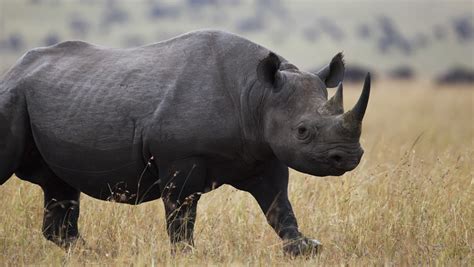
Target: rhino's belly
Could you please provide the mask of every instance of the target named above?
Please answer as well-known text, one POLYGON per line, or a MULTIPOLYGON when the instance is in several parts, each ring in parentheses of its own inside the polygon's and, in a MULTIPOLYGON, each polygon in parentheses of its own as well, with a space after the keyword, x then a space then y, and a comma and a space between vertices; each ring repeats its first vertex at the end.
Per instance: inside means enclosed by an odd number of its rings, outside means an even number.
MULTIPOLYGON (((85 164, 78 164, 60 165, 64 162, 57 162, 53 160, 46 160, 48 165, 58 176, 69 184, 86 194, 95 198, 120 202, 129 202, 136 197, 139 188, 138 184, 141 183, 143 187, 149 187, 150 181, 153 177, 149 173, 145 173, 140 181, 141 170, 145 168, 140 162, 136 161, 118 164, 110 169, 106 168, 92 171, 88 168, 84 168, 85 164)), ((101 163, 101 159, 97 159, 97 163, 101 163)))
MULTIPOLYGON (((84 154, 78 151, 78 155, 84 155, 84 160, 77 159, 75 156, 67 157, 63 160, 51 159, 46 158, 47 165, 62 179, 82 192, 92 197, 99 199, 132 204, 144 202, 159 198, 161 196, 158 183, 158 174, 147 167, 140 159, 130 159, 127 157, 120 158, 121 151, 110 152, 98 151, 91 151, 91 153, 84 154), (114 163, 104 158, 113 158, 114 163), (65 163, 69 159, 71 163, 65 163)), ((71 152, 76 154, 76 151, 71 152)))
POLYGON ((56 136, 33 129, 36 144, 42 156, 46 163, 60 178, 79 190, 84 193, 98 199, 129 203, 142 202, 158 198, 160 197, 159 188, 155 182, 158 178, 158 175, 148 168, 143 155, 141 142, 133 143, 126 145, 119 143, 106 149, 87 146, 80 144, 80 139, 74 142, 62 140, 56 136))

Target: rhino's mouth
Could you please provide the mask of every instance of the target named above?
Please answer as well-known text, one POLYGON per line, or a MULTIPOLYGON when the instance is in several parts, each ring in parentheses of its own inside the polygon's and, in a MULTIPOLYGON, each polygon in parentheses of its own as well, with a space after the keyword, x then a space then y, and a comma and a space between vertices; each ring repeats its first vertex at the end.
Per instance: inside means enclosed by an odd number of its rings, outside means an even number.
POLYGON ((348 171, 341 169, 335 169, 331 171, 330 174, 326 175, 329 176, 340 176, 346 173, 348 171))
POLYGON ((311 157, 311 162, 307 162, 310 164, 312 170, 310 172, 311 174, 319 176, 339 176, 343 174, 356 168, 359 164, 361 158, 363 154, 363 150, 359 147, 356 149, 347 150, 337 149, 333 149, 325 151, 325 153, 319 153, 311 157))

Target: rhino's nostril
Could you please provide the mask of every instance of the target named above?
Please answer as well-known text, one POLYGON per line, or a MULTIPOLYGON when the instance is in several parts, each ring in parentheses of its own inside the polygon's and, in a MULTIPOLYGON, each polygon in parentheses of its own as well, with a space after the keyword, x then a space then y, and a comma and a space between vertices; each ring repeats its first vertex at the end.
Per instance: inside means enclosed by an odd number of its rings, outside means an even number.
POLYGON ((335 152, 331 152, 329 155, 330 160, 335 163, 340 163, 343 159, 343 157, 341 153, 336 151, 335 152))

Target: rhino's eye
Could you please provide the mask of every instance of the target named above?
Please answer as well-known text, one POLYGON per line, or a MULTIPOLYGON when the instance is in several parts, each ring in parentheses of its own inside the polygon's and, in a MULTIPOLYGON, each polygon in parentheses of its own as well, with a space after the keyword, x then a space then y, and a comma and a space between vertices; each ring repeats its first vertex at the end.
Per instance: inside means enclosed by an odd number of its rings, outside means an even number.
POLYGON ((301 125, 297 127, 297 138, 301 140, 308 140, 311 135, 311 134, 309 130, 306 126, 302 125, 301 125))
POLYGON ((308 131, 306 127, 302 126, 301 126, 299 127, 298 128, 298 134, 303 135, 308 131))

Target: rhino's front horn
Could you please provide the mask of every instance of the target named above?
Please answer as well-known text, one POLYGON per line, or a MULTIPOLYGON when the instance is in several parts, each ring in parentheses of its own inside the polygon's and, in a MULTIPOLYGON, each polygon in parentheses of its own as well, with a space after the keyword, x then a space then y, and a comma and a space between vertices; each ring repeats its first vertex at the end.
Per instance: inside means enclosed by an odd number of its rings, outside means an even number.
POLYGON ((362 121, 366 110, 369 98, 370 92, 370 73, 368 73, 366 77, 361 95, 358 101, 354 107, 343 115, 343 127, 347 129, 356 133, 360 134, 361 126, 362 121))
POLYGON ((369 98, 371 84, 370 73, 368 73, 365 79, 365 80, 362 92, 357 103, 356 104, 353 109, 348 112, 354 120, 358 122, 362 122, 367 106, 369 98))

